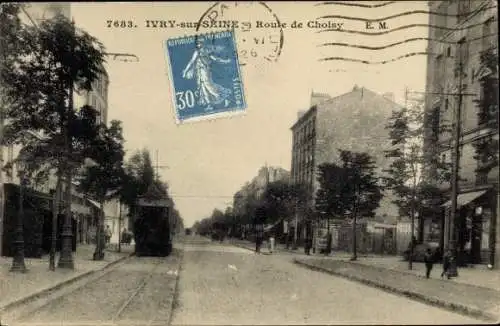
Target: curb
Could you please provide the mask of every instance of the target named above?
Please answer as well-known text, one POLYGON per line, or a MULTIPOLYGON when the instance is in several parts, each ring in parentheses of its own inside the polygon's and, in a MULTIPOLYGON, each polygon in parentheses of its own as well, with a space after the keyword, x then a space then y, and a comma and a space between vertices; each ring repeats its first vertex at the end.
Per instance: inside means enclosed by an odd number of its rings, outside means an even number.
POLYGON ((184 253, 184 248, 185 244, 183 241, 183 245, 181 250, 179 251, 181 252, 179 261, 177 269, 178 272, 176 278, 173 297, 170 309, 170 313, 167 324, 165 325, 171 325, 173 320, 174 315, 174 311, 176 307, 177 304, 178 306, 179 294, 179 289, 180 277, 183 265, 184 253))
MULTIPOLYGON (((255 252, 255 249, 251 248, 248 247, 244 245, 238 244, 233 243, 232 245, 238 247, 254 252, 255 252)), ((267 252, 262 252, 259 254, 266 255, 271 255, 271 253, 267 252)))
POLYGON ((91 270, 61 282, 54 285, 28 295, 22 298, 15 300, 4 305, 0 307, 0 311, 7 311, 9 310, 25 304, 29 302, 44 296, 53 291, 56 291, 66 286, 76 282, 80 280, 90 276, 100 271, 104 271, 120 262, 121 262, 135 255, 135 252, 125 256, 111 262, 99 269, 91 270))
POLYGON ((457 312, 468 316, 484 320, 485 321, 498 321, 498 317, 491 314, 487 313, 480 309, 466 306, 461 304, 454 303, 425 295, 414 291, 404 290, 385 284, 364 278, 346 274, 345 273, 337 272, 327 268, 315 266, 306 262, 295 259, 292 261, 298 265, 302 266, 311 270, 322 272, 337 276, 364 284, 373 287, 381 289, 387 292, 401 295, 411 299, 443 308, 453 312, 457 312))

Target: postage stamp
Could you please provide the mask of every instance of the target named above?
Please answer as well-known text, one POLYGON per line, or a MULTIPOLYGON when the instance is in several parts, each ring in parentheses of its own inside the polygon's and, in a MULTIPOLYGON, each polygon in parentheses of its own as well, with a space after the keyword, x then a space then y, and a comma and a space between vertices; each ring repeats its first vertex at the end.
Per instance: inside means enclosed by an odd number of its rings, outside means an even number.
POLYGON ((244 113, 247 107, 239 64, 235 40, 234 31, 222 31, 182 37, 165 40, 165 45, 168 62, 173 93, 172 95, 177 123, 201 120, 244 113))

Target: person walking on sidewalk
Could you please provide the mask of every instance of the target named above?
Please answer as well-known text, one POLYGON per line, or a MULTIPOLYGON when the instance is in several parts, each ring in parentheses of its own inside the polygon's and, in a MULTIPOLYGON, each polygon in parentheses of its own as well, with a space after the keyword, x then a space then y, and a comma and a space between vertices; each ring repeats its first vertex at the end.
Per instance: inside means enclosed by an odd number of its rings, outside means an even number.
POLYGON ((269 249, 270 253, 273 253, 275 246, 275 239, 273 234, 271 232, 269 239, 269 249))
POLYGON ((431 271, 433 267, 434 262, 434 258, 432 252, 433 251, 429 248, 428 248, 424 257, 424 259, 426 270, 426 278, 429 278, 430 276, 431 271))
POLYGON ((264 238, 263 225, 259 224, 258 223, 255 227, 255 235, 256 249, 256 253, 260 253, 260 251, 264 238))
POLYGON ((110 240, 112 236, 112 232, 109 225, 106 226, 105 235, 105 243, 108 244, 110 243, 110 240))
POLYGON ((452 257, 451 255, 451 251, 448 249, 447 249, 443 257, 443 270, 441 274, 441 278, 446 275, 448 279, 450 279, 449 270, 451 262, 452 257))

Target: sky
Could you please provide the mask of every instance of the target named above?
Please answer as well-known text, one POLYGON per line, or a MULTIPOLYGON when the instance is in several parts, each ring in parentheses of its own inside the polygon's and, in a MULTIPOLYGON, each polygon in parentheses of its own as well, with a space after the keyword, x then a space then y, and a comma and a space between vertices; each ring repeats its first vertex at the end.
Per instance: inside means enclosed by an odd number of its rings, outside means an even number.
MULTIPOLYGON (((245 114, 227 118, 177 124, 174 113, 172 97, 173 90, 164 48, 164 41, 171 38, 196 35, 194 27, 154 28, 146 26, 146 21, 173 20, 179 22, 197 22, 214 3, 206 2, 72 3, 71 13, 77 25, 99 39, 105 46, 108 52, 133 54, 139 56, 139 62, 127 62, 108 60, 107 69, 110 79, 108 103, 108 120, 117 119, 123 121, 126 148, 129 154, 137 149, 148 148, 154 156, 157 150, 159 166, 169 166, 159 170, 160 175, 169 185, 172 196, 187 226, 210 215, 214 208, 223 209, 231 204, 234 193, 257 174, 258 169, 266 164, 291 170, 291 127, 296 120, 298 111, 309 109, 311 91, 320 92, 335 96, 351 91, 354 85, 362 86, 379 93, 393 92, 397 102, 404 103, 404 88, 423 92, 425 85, 427 55, 419 55, 385 64, 367 64, 337 60, 318 61, 327 57, 342 57, 372 61, 388 60, 408 53, 426 51, 426 41, 411 42, 381 50, 371 50, 338 46, 318 46, 330 42, 369 46, 382 46, 414 37, 427 37, 427 28, 418 27, 377 35, 361 35, 344 31, 383 32, 375 23, 375 29, 368 30, 364 21, 341 18, 318 18, 327 15, 332 15, 374 19, 408 11, 428 9, 425 1, 404 1, 376 8, 367 8, 342 5, 317 5, 313 2, 267 2, 267 8, 258 3, 242 3, 226 2, 222 14, 226 19, 252 23, 249 31, 243 31, 241 24, 235 29, 236 46, 245 65, 240 67, 247 106, 245 114), (276 44, 269 44, 269 40, 280 36, 280 28, 257 28, 258 22, 276 22, 276 17, 283 25, 283 43, 281 53, 276 61, 270 62, 262 58, 274 51, 276 44), (335 24, 343 24, 340 31, 318 33, 321 28, 307 27, 307 21, 335 24), (135 28, 107 27, 110 21, 132 20, 135 28), (289 26, 295 21, 304 23, 302 29, 289 26), (243 58, 243 49, 256 56, 243 58), (264 44, 254 43, 264 38, 264 44)), ((426 24, 429 18, 425 13, 385 20, 388 29, 410 24, 426 24)), ((389 1, 377 1, 382 5, 389 1)))

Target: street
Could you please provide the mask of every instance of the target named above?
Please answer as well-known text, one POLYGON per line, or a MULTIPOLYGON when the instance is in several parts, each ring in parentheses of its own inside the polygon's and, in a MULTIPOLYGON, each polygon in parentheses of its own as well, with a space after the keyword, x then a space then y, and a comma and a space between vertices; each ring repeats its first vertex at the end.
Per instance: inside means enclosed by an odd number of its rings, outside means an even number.
POLYGON ((292 263, 292 254, 259 255, 250 250, 225 243, 214 242, 206 238, 192 236, 186 238, 184 246, 177 245, 173 255, 165 258, 141 257, 131 257, 108 272, 77 289, 47 302, 21 317, 14 325, 169 325, 280 324, 354 324, 359 323, 410 324, 476 324, 482 322, 477 320, 414 301, 354 282, 323 273, 306 269, 292 263), (180 271, 177 266, 183 255, 180 271), (177 274, 180 275, 175 293, 177 274))
POLYGON ((335 324, 371 323, 394 324, 478 323, 479 321, 420 303, 411 300, 326 274, 305 269, 293 264, 289 255, 258 255, 247 249, 237 248, 200 238, 193 237, 186 241, 183 263, 179 286, 179 304, 174 312, 173 325, 192 325, 209 324, 214 325, 235 324, 335 324))
POLYGON ((175 255, 166 258, 146 257, 133 257, 110 272, 74 291, 49 302, 37 310, 30 313, 19 320, 15 325, 91 325, 102 324, 155 325, 153 324, 163 325, 168 324, 174 296, 177 268, 173 262, 175 255))

